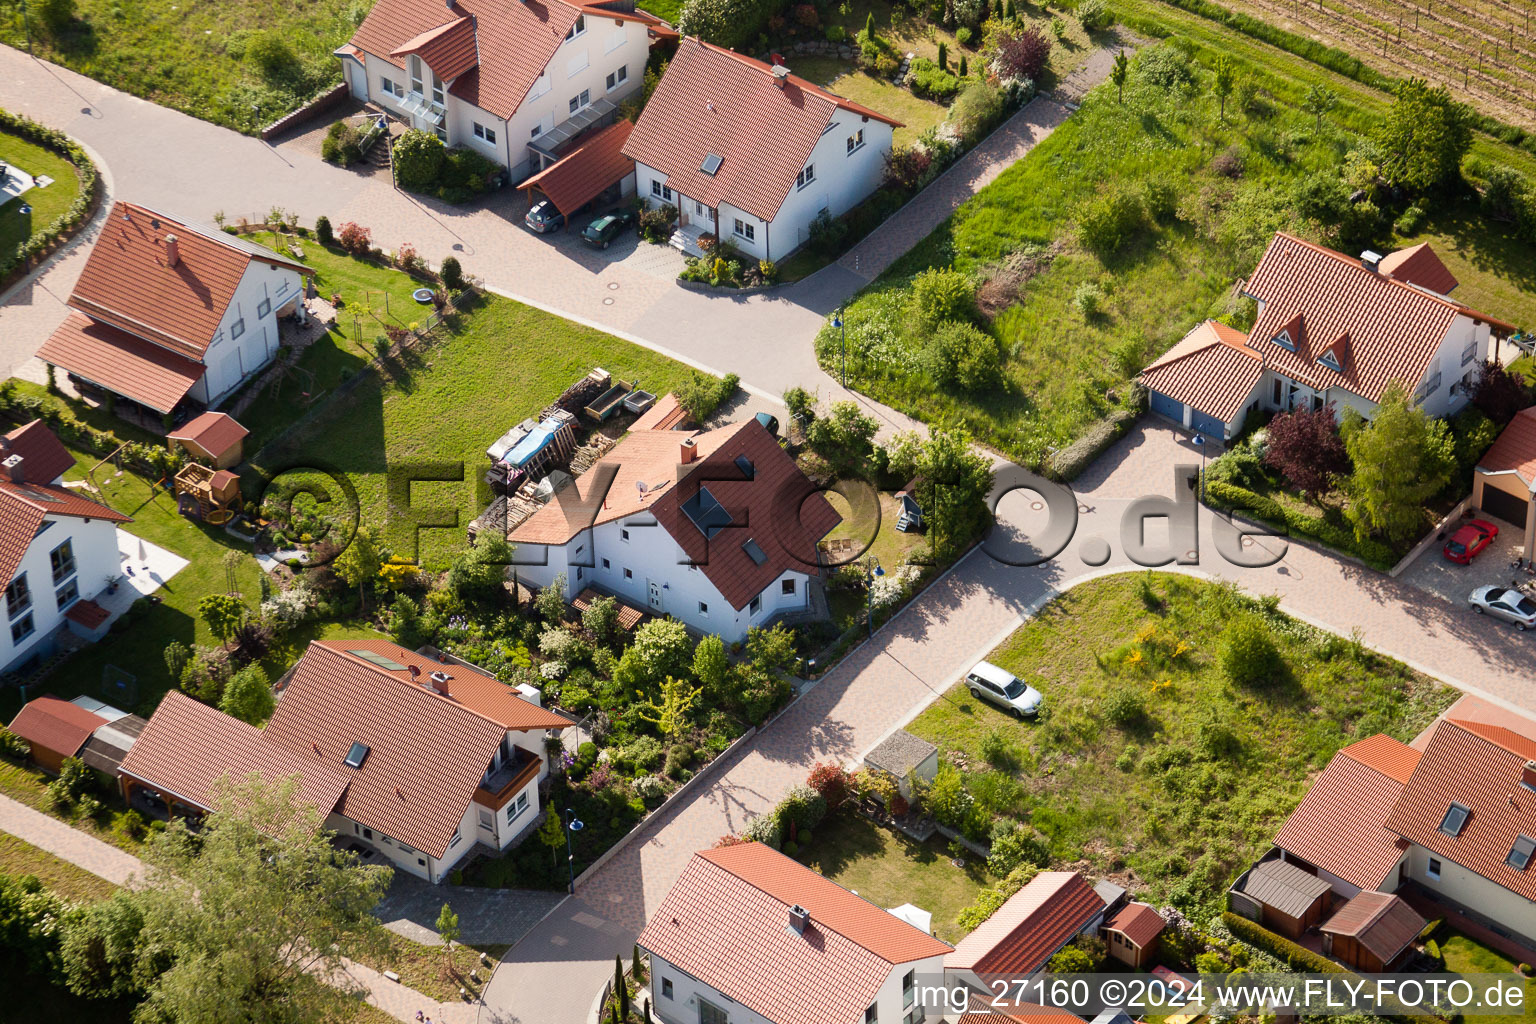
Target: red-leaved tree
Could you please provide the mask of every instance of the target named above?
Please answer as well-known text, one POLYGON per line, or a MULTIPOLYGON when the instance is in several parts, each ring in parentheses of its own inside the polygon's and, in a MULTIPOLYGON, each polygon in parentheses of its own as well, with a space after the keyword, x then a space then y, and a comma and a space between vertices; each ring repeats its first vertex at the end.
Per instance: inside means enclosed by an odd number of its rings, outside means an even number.
POLYGON ((995 69, 1001 79, 1027 79, 1037 83, 1046 65, 1052 46, 1052 40, 1037 28, 1001 32, 997 37, 996 46, 995 69))
POLYGON ((1512 374, 1502 365, 1492 360, 1484 364, 1478 377, 1471 387, 1471 401, 1498 426, 1502 426, 1510 421, 1516 413, 1532 404, 1530 389, 1522 379, 1512 374))
POLYGON ((807 779, 807 785, 823 797, 829 810, 834 810, 846 801, 850 792, 850 777, 848 772, 838 764, 829 762, 815 764, 807 779))
POLYGON ((1329 489, 1332 476, 1347 472, 1350 464, 1343 440, 1339 433, 1331 406, 1315 410, 1299 409, 1276 415, 1267 428, 1268 442, 1264 460, 1265 464, 1281 473, 1289 483, 1314 499, 1329 489))

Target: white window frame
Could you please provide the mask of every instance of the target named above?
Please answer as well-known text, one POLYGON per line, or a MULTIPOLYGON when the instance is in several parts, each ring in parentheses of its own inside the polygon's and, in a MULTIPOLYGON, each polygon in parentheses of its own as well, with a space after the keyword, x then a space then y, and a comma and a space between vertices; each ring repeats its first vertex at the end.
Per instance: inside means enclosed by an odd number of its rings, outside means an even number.
POLYGON ((737 236, 749 241, 755 242, 755 225, 747 222, 740 218, 734 218, 733 233, 737 236))
POLYGON ((486 126, 478 122, 472 122, 472 130, 474 137, 482 141, 488 145, 494 146, 497 141, 495 129, 486 126))
POLYGON ((264 298, 258 303, 257 312, 257 319, 264 319, 271 311, 271 305, 270 300, 264 298))
POLYGON ((245 330, 243 316, 232 322, 230 326, 230 340, 235 340, 242 336, 245 330))
POLYGON ((423 63, 418 55, 412 54, 408 59, 408 73, 410 80, 412 93, 423 94, 423 63))
POLYGON ((526 810, 529 804, 527 793, 525 792, 518 794, 517 798, 507 806, 506 823, 509 825, 526 810))
POLYGON ((701 601, 698 604, 698 614, 703 617, 708 617, 708 603, 701 601))
POLYGON ((611 53, 625 43, 627 39, 626 25, 621 21, 616 28, 610 33, 608 42, 605 47, 605 53, 611 53))
MULTIPOLYGON (((671 203, 673 199, 673 194, 671 188, 663 183, 660 179, 652 179, 651 184, 651 189, 652 195, 661 198, 664 202, 671 203)), ((624 540, 629 539, 625 530, 624 540)))
POLYGON ((429 70, 432 92, 432 101, 438 108, 445 108, 445 89, 441 80, 437 77, 435 73, 429 70))
POLYGON ((1427 878, 1438 881, 1442 876, 1442 864, 1439 858, 1429 857, 1427 861, 1425 873, 1427 878))
POLYGON ((749 603, 749 618, 758 614, 762 608, 762 602, 761 593, 753 597, 749 603))
POLYGON ((801 190, 815 182, 815 174, 814 163, 806 165, 797 175, 797 190, 801 190))
POLYGON ((627 64, 619 66, 615 71, 609 73, 606 79, 606 91, 611 92, 626 84, 628 80, 627 73, 627 64))
POLYGON ((387 95, 396 96, 398 87, 394 81, 386 76, 380 76, 380 87, 382 92, 387 95))
POLYGON ((13 645, 18 645, 36 633, 35 620, 31 612, 27 612, 12 622, 11 627, 12 641, 13 645))
POLYGON ((55 598, 57 607, 60 612, 64 611, 80 599, 77 576, 72 576, 55 590, 55 598))
POLYGON ((566 35, 565 40, 569 41, 584 35, 586 31, 585 18, 583 14, 578 14, 578 17, 566 35))
POLYGON ((864 147, 864 130, 861 128, 856 131, 854 135, 848 137, 846 141, 847 149, 847 155, 851 155, 864 147))
POLYGON ((590 89, 584 89, 577 95, 572 97, 568 102, 568 113, 573 116, 582 110, 591 105, 590 93, 590 89))

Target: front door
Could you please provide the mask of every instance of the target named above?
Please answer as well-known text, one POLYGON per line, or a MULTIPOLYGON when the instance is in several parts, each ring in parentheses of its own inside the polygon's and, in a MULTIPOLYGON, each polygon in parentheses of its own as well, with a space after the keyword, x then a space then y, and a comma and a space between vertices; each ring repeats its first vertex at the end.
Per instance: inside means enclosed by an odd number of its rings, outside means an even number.
POLYGON ((653 580, 647 579, 648 589, 649 604, 652 609, 656 611, 662 611, 662 590, 660 584, 653 580))
POLYGON ((348 65, 353 95, 358 99, 364 101, 368 101, 367 74, 366 69, 356 62, 348 61, 348 65))

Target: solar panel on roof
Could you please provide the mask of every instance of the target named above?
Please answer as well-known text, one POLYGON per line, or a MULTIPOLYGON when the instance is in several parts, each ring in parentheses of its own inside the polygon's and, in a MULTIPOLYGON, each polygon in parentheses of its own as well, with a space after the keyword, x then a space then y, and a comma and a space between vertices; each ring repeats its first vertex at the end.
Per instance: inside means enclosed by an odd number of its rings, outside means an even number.
POLYGON ((717 154, 708 153, 700 167, 703 172, 712 176, 717 173, 723 162, 723 158, 717 154))
POLYGON ((407 671, 407 666, 376 652, 368 650, 351 650, 347 652, 389 671, 407 671))

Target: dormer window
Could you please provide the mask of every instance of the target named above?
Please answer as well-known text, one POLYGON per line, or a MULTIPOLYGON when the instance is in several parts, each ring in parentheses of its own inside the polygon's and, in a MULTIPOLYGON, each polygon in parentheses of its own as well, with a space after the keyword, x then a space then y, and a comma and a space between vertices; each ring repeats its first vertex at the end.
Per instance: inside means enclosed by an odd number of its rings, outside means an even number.
POLYGON ((1337 372, 1342 372, 1342 367, 1332 350, 1323 352, 1318 358, 1318 362, 1322 365, 1337 372))
POLYGON ((571 40, 584 33, 586 29, 585 24, 584 15, 578 15, 576 21, 566 35, 566 40, 571 40))
POLYGON ((1290 351, 1294 352, 1296 348, 1295 342, 1291 335, 1289 328, 1281 330, 1273 339, 1274 343, 1290 351))

